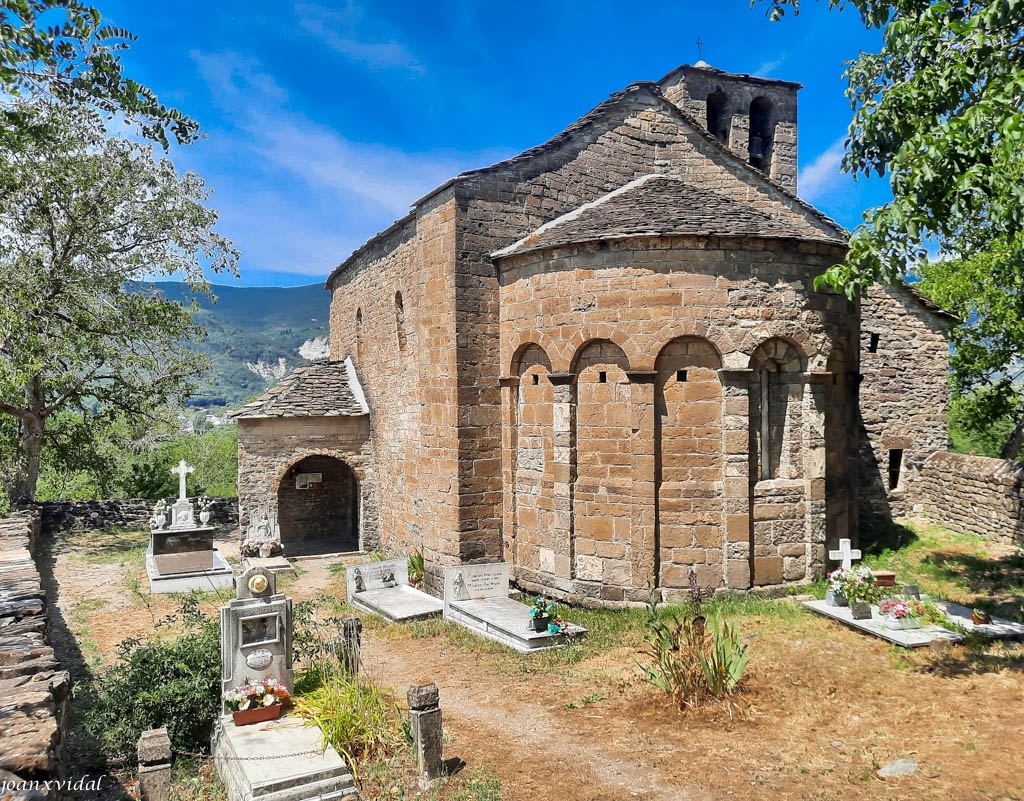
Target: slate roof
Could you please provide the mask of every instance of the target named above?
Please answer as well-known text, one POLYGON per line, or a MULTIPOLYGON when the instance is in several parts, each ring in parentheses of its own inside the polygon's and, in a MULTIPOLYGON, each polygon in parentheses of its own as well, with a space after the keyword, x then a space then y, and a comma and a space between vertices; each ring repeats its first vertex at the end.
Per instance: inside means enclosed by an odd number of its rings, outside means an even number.
POLYGON ((229 415, 237 419, 288 417, 360 416, 368 413, 365 397, 356 377, 354 367, 349 360, 341 361, 316 362, 295 368, 279 382, 254 401, 229 415))
POLYGON ((492 254, 492 258, 502 258, 517 254, 569 244, 642 236, 705 236, 815 239, 840 245, 846 244, 841 237, 824 234, 810 235, 804 225, 767 215, 746 204, 715 192, 692 185, 675 176, 651 174, 632 181, 622 187, 547 223, 517 242, 492 254))
POLYGON ((325 289, 331 291, 336 277, 373 247, 384 241, 387 237, 415 216, 418 207, 439 193, 472 178, 522 165, 571 141, 593 124, 615 114, 622 104, 630 102, 635 96, 646 95, 661 103, 666 110, 702 137, 728 161, 750 172, 759 183, 774 190, 800 208, 810 217, 833 229, 837 237, 845 237, 849 235, 839 224, 783 186, 774 181, 739 157, 705 129, 702 124, 666 98, 657 82, 649 81, 638 81, 617 92, 545 142, 492 165, 465 171, 446 181, 412 203, 412 211, 384 230, 375 235, 354 251, 331 272, 325 283, 325 289))

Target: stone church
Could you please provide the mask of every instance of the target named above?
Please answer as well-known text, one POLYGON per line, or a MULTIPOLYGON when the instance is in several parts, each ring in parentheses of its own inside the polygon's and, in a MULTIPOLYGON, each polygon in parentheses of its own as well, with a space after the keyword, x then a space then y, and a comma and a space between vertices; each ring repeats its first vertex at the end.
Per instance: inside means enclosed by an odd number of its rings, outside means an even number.
POLYGON ((692 570, 703 587, 743 589, 806 581, 826 569, 826 548, 844 535, 856 538, 862 517, 889 515, 911 500, 914 476, 929 453, 946 448, 947 316, 908 287, 879 288, 860 303, 813 287, 814 277, 845 256, 847 233, 797 196, 797 83, 722 72, 701 62, 676 68, 659 81, 631 83, 547 142, 505 161, 461 174, 414 202, 410 213, 365 243, 331 273, 330 361, 300 367, 239 413, 239 501, 243 531, 275 520, 287 553, 365 549, 397 554, 421 549, 432 588, 444 564, 507 560, 522 585, 576 601, 641 601, 656 587, 669 599, 685 591, 692 570))

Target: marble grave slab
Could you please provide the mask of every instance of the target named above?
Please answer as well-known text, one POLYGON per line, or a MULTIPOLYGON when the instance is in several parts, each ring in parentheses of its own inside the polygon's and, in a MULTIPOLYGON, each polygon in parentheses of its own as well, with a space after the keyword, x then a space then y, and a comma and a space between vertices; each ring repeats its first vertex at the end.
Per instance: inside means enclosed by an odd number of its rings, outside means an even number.
POLYGON ((394 622, 410 622, 440 615, 444 608, 440 600, 409 584, 407 559, 393 559, 350 566, 346 568, 346 584, 348 601, 353 607, 394 622))

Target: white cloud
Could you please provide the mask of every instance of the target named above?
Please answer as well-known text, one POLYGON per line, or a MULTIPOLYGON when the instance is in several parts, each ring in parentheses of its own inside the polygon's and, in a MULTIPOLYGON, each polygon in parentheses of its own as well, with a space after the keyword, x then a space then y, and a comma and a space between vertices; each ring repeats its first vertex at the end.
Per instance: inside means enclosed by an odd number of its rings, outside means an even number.
POLYGON ((425 70, 404 44, 386 37, 361 35, 361 30, 365 28, 363 11, 350 1, 344 10, 339 11, 312 4, 299 3, 294 6, 300 26, 332 49, 353 60, 366 64, 375 69, 399 68, 421 73, 425 70))
POLYGON ((503 151, 411 153, 395 147, 350 140, 334 130, 289 107, 288 94, 251 58, 232 53, 195 53, 191 55, 227 122, 222 129, 206 129, 211 138, 199 149, 181 149, 180 160, 206 177, 218 191, 214 204, 222 213, 218 229, 235 241, 242 253, 242 271, 275 270, 313 275, 325 275, 367 239, 407 212, 412 202, 462 170, 489 164, 511 154, 503 151))
POLYGON ((785 55, 775 60, 769 60, 761 63, 751 74, 757 77, 770 77, 774 71, 783 64, 785 60, 785 55))
POLYGON ((845 149, 845 135, 836 140, 833 144, 810 163, 801 169, 798 176, 799 195, 806 200, 813 201, 834 189, 840 184, 842 176, 840 168, 845 149))

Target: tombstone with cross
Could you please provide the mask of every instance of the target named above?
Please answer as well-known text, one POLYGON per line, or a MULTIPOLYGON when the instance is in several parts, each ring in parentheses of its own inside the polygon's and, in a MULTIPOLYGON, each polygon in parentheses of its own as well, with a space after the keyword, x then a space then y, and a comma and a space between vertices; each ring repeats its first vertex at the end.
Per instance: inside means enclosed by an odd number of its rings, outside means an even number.
POLYGON ((171 468, 171 472, 178 475, 179 481, 179 491, 178 498, 171 508, 171 528, 190 528, 195 527, 195 513, 193 504, 187 498, 186 480, 188 474, 194 472, 194 467, 188 465, 183 458, 176 467, 171 468))
POLYGON ((846 570, 852 570, 852 563, 854 559, 861 560, 862 554, 860 550, 851 548, 851 539, 844 538, 839 540, 839 550, 829 550, 829 559, 841 561, 841 566, 846 570))

